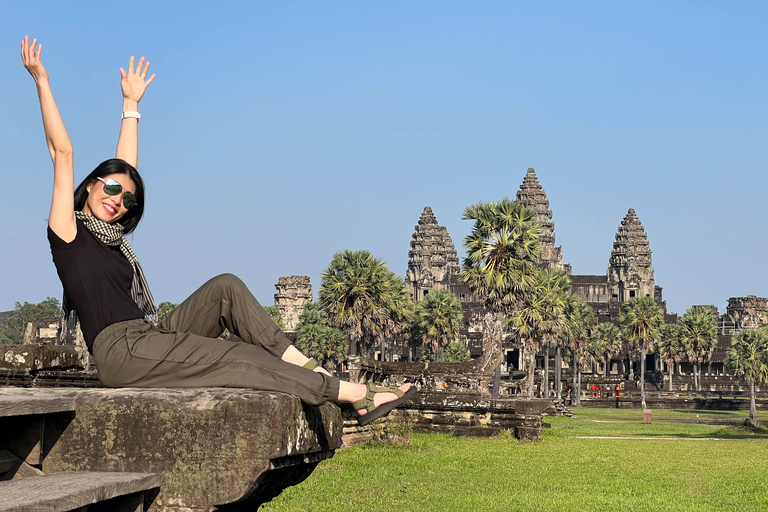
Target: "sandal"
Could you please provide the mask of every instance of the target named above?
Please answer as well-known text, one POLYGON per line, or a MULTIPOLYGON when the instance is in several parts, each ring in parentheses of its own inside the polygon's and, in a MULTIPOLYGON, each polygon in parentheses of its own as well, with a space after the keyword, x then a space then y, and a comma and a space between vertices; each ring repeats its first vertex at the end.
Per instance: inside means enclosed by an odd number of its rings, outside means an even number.
POLYGON ((408 391, 404 392, 398 388, 393 388, 377 386, 371 382, 366 382, 367 389, 365 397, 352 403, 352 407, 356 410, 362 409, 366 409, 366 413, 358 416, 358 425, 363 426, 385 415, 402 403, 416 390, 413 385, 408 391), (393 393, 398 397, 397 399, 377 406, 374 403, 374 398, 377 393, 393 393))

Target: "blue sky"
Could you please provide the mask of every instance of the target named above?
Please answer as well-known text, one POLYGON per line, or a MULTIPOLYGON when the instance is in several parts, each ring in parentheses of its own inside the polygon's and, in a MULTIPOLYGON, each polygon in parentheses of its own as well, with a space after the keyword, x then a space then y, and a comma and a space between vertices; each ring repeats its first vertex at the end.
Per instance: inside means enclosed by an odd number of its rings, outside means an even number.
POLYGON ((478 201, 514 196, 528 167, 534 167, 551 201, 558 243, 577 274, 605 274, 616 229, 629 208, 635 209, 649 236, 657 284, 661 285, 670 310, 681 313, 693 304, 716 304, 722 312, 729 296, 768 295, 765 222, 768 217, 765 138, 768 133, 768 4, 760 2, 466 2, 430 1, 132 2, 127 3, 38 1, 0 5, 1 114, 0 161, 3 196, 0 212, 0 311, 12 309, 15 301, 35 302, 62 294, 45 236, 52 178, 33 82, 21 65, 18 46, 26 33, 42 41, 53 89, 73 141, 78 182, 101 161, 114 155, 121 105, 118 70, 133 55, 147 55, 157 76, 141 104, 139 168, 148 187, 147 214, 132 239, 157 301, 181 301, 207 278, 226 271, 239 275, 263 303, 270 304, 280 275, 310 275, 315 292, 334 252, 345 249, 368 249, 404 276, 410 239, 423 207, 430 206, 459 249, 472 225, 460 218, 465 207, 478 201))

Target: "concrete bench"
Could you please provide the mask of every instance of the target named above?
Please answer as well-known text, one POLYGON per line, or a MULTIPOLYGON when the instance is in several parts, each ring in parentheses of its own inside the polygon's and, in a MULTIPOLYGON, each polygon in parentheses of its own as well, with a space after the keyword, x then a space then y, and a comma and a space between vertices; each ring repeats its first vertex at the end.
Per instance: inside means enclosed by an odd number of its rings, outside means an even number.
POLYGON ((19 480, 0 482, 0 512, 57 512, 61 511, 98 512, 145 512, 144 492, 159 488, 162 479, 160 475, 136 473, 72 472, 65 472, 49 475, 32 477, 19 480))

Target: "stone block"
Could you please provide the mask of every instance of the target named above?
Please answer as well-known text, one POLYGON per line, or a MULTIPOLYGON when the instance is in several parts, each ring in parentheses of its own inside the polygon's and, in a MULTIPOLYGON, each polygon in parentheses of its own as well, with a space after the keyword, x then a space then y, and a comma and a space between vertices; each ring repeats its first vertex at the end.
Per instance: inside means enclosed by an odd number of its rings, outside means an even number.
POLYGON ((83 369, 88 367, 90 355, 85 347, 38 345, 9 345, 0 347, 0 369, 6 369, 36 371, 50 369, 83 369))
POLYGON ((517 426, 515 429, 515 436, 518 440, 531 441, 537 441, 539 438, 539 430, 533 427, 517 426))
POLYGON ((342 444, 343 423, 339 407, 328 403, 316 408, 305 405, 295 396, 281 393, 221 388, 191 389, 143 389, 135 388, 78 390, 37 388, 13 391, 75 397, 76 411, 68 415, 59 415, 46 424, 46 447, 41 469, 46 473, 66 471, 107 471, 160 473, 163 477, 163 486, 149 511, 163 512, 212 511, 218 506, 227 506, 227 510, 255 510, 260 504, 270 500, 284 489, 305 479, 320 461, 331 456, 342 444))

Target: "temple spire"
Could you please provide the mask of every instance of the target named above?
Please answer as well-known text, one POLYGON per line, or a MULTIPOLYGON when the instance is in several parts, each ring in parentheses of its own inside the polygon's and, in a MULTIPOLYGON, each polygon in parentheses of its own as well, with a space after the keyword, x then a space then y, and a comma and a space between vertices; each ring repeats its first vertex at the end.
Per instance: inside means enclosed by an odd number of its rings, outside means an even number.
POLYGON ((519 189, 516 196, 517 200, 535 213, 542 229, 540 237, 541 259, 543 267, 553 267, 564 271, 570 275, 570 265, 563 265, 562 247, 555 247, 555 234, 552 219, 553 214, 545 192, 536 175, 534 168, 528 168, 522 184, 519 189))
POLYGON ((450 277, 460 272, 459 261, 455 247, 445 227, 438 224, 431 208, 427 206, 423 211, 415 228, 410 245, 408 268, 406 275, 406 282, 414 300, 421 301, 431 290, 448 289, 450 277))
POLYGON ((650 247, 646 233, 634 209, 630 208, 618 227, 609 262, 608 273, 608 279, 612 296, 622 302, 637 297, 647 296, 653 298, 655 297, 655 286, 650 247))

